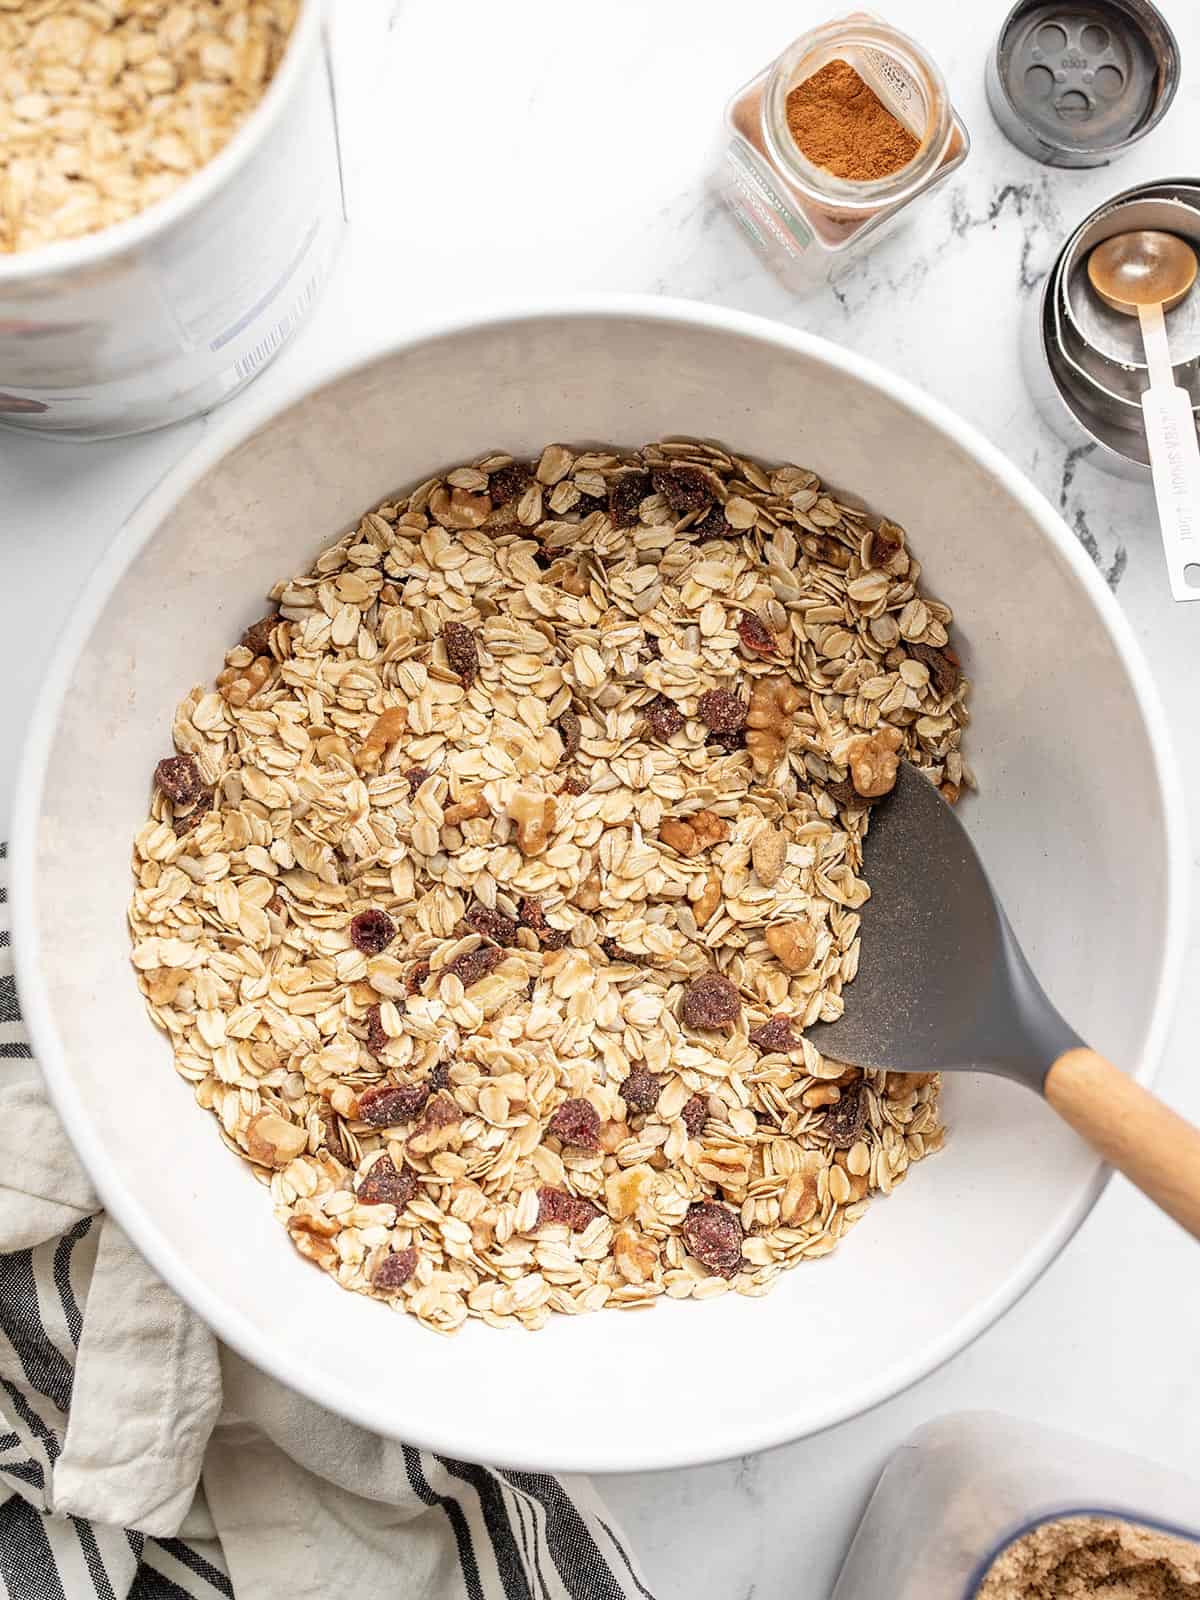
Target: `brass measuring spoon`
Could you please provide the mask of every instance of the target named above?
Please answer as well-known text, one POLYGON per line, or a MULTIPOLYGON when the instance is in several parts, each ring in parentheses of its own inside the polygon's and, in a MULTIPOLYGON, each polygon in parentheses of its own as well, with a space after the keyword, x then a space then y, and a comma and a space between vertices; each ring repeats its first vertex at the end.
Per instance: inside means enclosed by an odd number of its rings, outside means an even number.
POLYGON ((1200 600, 1200 451, 1189 394, 1175 384, 1164 315, 1190 294, 1198 273, 1197 255, 1189 243, 1176 235, 1156 230, 1140 230, 1114 236, 1093 247, 1087 262, 1088 281, 1098 298, 1119 313, 1138 316, 1150 382, 1142 397, 1142 408, 1171 593, 1176 601, 1200 600))

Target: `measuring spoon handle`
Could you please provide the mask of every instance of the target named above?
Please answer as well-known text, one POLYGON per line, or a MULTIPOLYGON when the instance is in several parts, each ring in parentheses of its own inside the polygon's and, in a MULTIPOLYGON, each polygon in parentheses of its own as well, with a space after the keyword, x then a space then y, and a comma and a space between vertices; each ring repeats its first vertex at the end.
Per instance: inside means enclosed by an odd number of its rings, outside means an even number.
POLYGON ((1189 394, 1175 384, 1161 305, 1145 305, 1137 308, 1151 385, 1142 394, 1142 408, 1163 545, 1172 597, 1177 601, 1200 601, 1200 450, 1189 394))

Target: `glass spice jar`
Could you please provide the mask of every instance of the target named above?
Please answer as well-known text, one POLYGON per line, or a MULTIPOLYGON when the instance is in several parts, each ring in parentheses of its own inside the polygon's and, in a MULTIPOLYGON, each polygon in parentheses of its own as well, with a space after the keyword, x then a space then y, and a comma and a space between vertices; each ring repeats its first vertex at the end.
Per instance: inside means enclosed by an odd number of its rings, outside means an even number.
POLYGON ((936 64, 915 41, 867 12, 856 12, 800 36, 778 59, 737 92, 726 108, 728 139, 717 185, 745 234, 787 285, 800 291, 825 281, 836 267, 895 223, 910 203, 945 179, 968 156, 969 134, 949 101, 946 85, 936 64), (886 175, 864 178, 841 177, 807 157, 788 126, 788 95, 832 62, 845 62, 918 144, 910 160, 886 175))

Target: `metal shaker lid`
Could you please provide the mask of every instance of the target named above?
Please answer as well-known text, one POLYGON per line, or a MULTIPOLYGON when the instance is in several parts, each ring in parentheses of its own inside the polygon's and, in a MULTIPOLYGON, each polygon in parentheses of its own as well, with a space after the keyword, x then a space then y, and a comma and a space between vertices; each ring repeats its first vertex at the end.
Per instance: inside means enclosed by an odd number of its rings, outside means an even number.
POLYGON ((987 69, 988 102, 1003 132, 1023 150, 1050 165, 1088 166, 1108 163, 1158 123, 1169 105, 1179 80, 1180 54, 1173 32, 1151 0, 1018 0, 1003 24, 987 69))

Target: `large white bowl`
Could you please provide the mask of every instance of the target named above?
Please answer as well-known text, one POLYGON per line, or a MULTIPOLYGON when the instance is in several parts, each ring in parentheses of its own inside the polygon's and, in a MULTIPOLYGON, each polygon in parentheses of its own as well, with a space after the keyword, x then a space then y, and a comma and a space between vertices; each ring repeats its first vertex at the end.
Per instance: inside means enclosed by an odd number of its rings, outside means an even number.
POLYGON ((1182 828, 1163 720, 1143 662, 1113 601, 1055 513, 990 444, 912 387, 825 342, 752 318, 687 303, 609 300, 440 328, 336 376, 277 411, 245 401, 145 501, 100 566, 64 638, 38 708, 22 772, 14 863, 15 946, 21 995, 53 1098, 107 1206, 155 1268, 230 1345, 289 1385, 372 1429, 456 1455, 536 1469, 627 1470, 703 1462, 776 1444, 827 1426, 893 1394, 957 1351, 1012 1303, 1061 1248, 1101 1190, 1101 1164, 1028 1093, 998 1079, 960 1078, 947 1085, 948 1147, 871 1213, 835 1255, 789 1274, 770 1297, 564 1319, 534 1337, 471 1326, 449 1341, 336 1286, 292 1251, 262 1189, 228 1152, 175 1073, 129 972, 125 927, 130 839, 145 812, 154 762, 169 749, 172 708, 183 690, 211 676, 226 646, 262 609, 263 593, 395 488, 492 447, 531 453, 547 440, 641 442, 669 432, 715 437, 763 457, 804 463, 907 526, 934 591, 952 605, 975 692, 971 752, 983 784, 965 812, 1036 968, 1079 1031, 1144 1081, 1151 1076, 1177 982, 1184 878, 1182 828))

